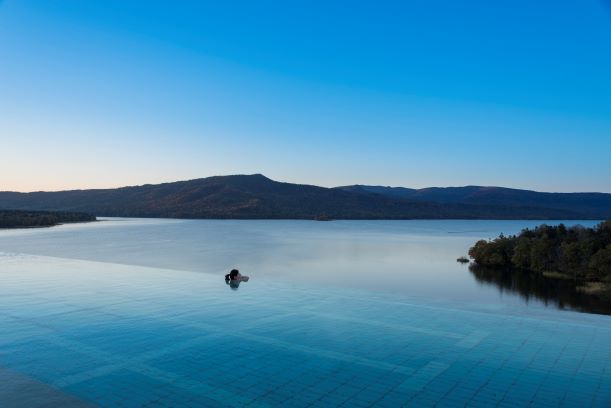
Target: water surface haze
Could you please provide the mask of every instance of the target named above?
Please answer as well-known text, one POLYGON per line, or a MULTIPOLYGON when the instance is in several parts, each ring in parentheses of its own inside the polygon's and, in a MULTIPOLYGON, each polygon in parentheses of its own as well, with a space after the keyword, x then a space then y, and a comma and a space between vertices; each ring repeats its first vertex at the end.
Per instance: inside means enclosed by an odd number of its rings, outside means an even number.
MULTIPOLYGON (((0 231, 0 252, 19 253, 198 272, 218 275, 220 284, 224 274, 234 267, 258 281, 277 280, 319 286, 330 286, 378 292, 390 292, 436 300, 485 303, 493 307, 500 306, 541 307, 544 302, 499 285, 490 284, 491 280, 470 273, 467 265, 457 263, 456 258, 467 253, 469 247, 479 239, 495 238, 500 233, 511 234, 540 225, 543 221, 439 220, 381 221, 339 221, 325 222, 289 220, 186 220, 104 218, 98 223, 64 225, 54 228, 0 231)), ((596 221, 562 221, 567 225, 594 226, 596 221)), ((548 224, 556 224, 560 221, 544 221, 548 224)), ((247 290, 247 283, 239 290, 247 290)))

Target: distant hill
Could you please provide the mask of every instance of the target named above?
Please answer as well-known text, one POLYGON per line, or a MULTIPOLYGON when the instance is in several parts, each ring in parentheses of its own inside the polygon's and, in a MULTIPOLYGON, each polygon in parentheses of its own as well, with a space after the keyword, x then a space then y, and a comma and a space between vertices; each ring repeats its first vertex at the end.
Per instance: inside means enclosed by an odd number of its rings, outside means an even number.
POLYGON ((548 193, 499 187, 489 187, 475 186, 413 189, 400 187, 391 187, 358 185, 337 187, 345 191, 374 193, 384 195, 388 197, 399 198, 412 201, 431 202, 443 204, 471 204, 489 206, 487 205, 525 206, 570 211, 580 214, 582 218, 597 219, 611 219, 611 194, 601 193, 548 193))
MULTIPOLYGON (((494 200, 487 198, 479 201, 467 194, 459 194, 453 199, 451 194, 432 195, 426 198, 421 195, 408 196, 409 191, 418 192, 424 190, 390 189, 383 187, 357 186, 329 188, 306 185, 276 182, 260 174, 220 176, 169 183, 108 189, 77 190, 53 192, 36 192, 30 193, 0 192, 0 209, 72 211, 85 212, 102 216, 192 218, 273 219, 548 219, 604 218, 603 214, 611 214, 611 203, 605 207, 602 201, 591 200, 586 202, 575 200, 573 206, 557 207, 554 201, 503 199, 494 200)), ((537 195, 546 193, 526 192, 537 195)), ((610 195, 601 194, 608 200, 610 195)))

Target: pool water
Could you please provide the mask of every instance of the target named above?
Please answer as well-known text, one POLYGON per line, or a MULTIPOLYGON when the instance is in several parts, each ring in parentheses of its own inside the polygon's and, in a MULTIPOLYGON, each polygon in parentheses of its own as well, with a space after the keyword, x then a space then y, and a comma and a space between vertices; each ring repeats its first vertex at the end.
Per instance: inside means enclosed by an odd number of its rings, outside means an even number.
POLYGON ((516 308, 506 303, 434 299, 344 287, 319 285, 260 277, 241 284, 237 290, 226 285, 221 275, 34 255, 1 253, 0 264, 0 406, 224 407, 389 406, 456 406, 611 407, 611 317, 542 308, 516 308))

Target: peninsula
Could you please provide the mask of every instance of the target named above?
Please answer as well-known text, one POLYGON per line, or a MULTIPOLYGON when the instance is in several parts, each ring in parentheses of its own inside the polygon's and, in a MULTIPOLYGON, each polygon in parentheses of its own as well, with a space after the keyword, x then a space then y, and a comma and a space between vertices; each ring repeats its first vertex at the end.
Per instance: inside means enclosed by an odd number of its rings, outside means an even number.
POLYGON ((555 226, 542 225, 532 230, 526 229, 517 235, 509 236, 502 235, 492 241, 480 240, 469 250, 469 254, 478 266, 500 269, 512 272, 528 273, 553 278, 569 280, 573 282, 576 288, 583 292, 611 299, 611 221, 605 221, 593 228, 575 226, 568 228, 562 224, 555 226))
POLYGON ((0 210, 0 229, 15 228, 24 228, 49 227, 67 223, 88 222, 96 221, 96 217, 92 215, 80 212, 36 211, 2 210, 0 210))

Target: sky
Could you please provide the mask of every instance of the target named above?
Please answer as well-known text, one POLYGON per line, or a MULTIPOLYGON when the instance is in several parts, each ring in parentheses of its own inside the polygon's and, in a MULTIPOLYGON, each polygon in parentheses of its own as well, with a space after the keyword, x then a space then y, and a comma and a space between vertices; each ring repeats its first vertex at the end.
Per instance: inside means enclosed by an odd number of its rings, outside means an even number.
POLYGON ((267 1, 0 0, 0 190, 28 191, 115 187, 182 180, 216 175, 261 173, 275 180, 326 186, 368 184, 412 187, 478 185, 492 185, 548 191, 611 191, 611 5, 605 0, 533 0, 267 1))

